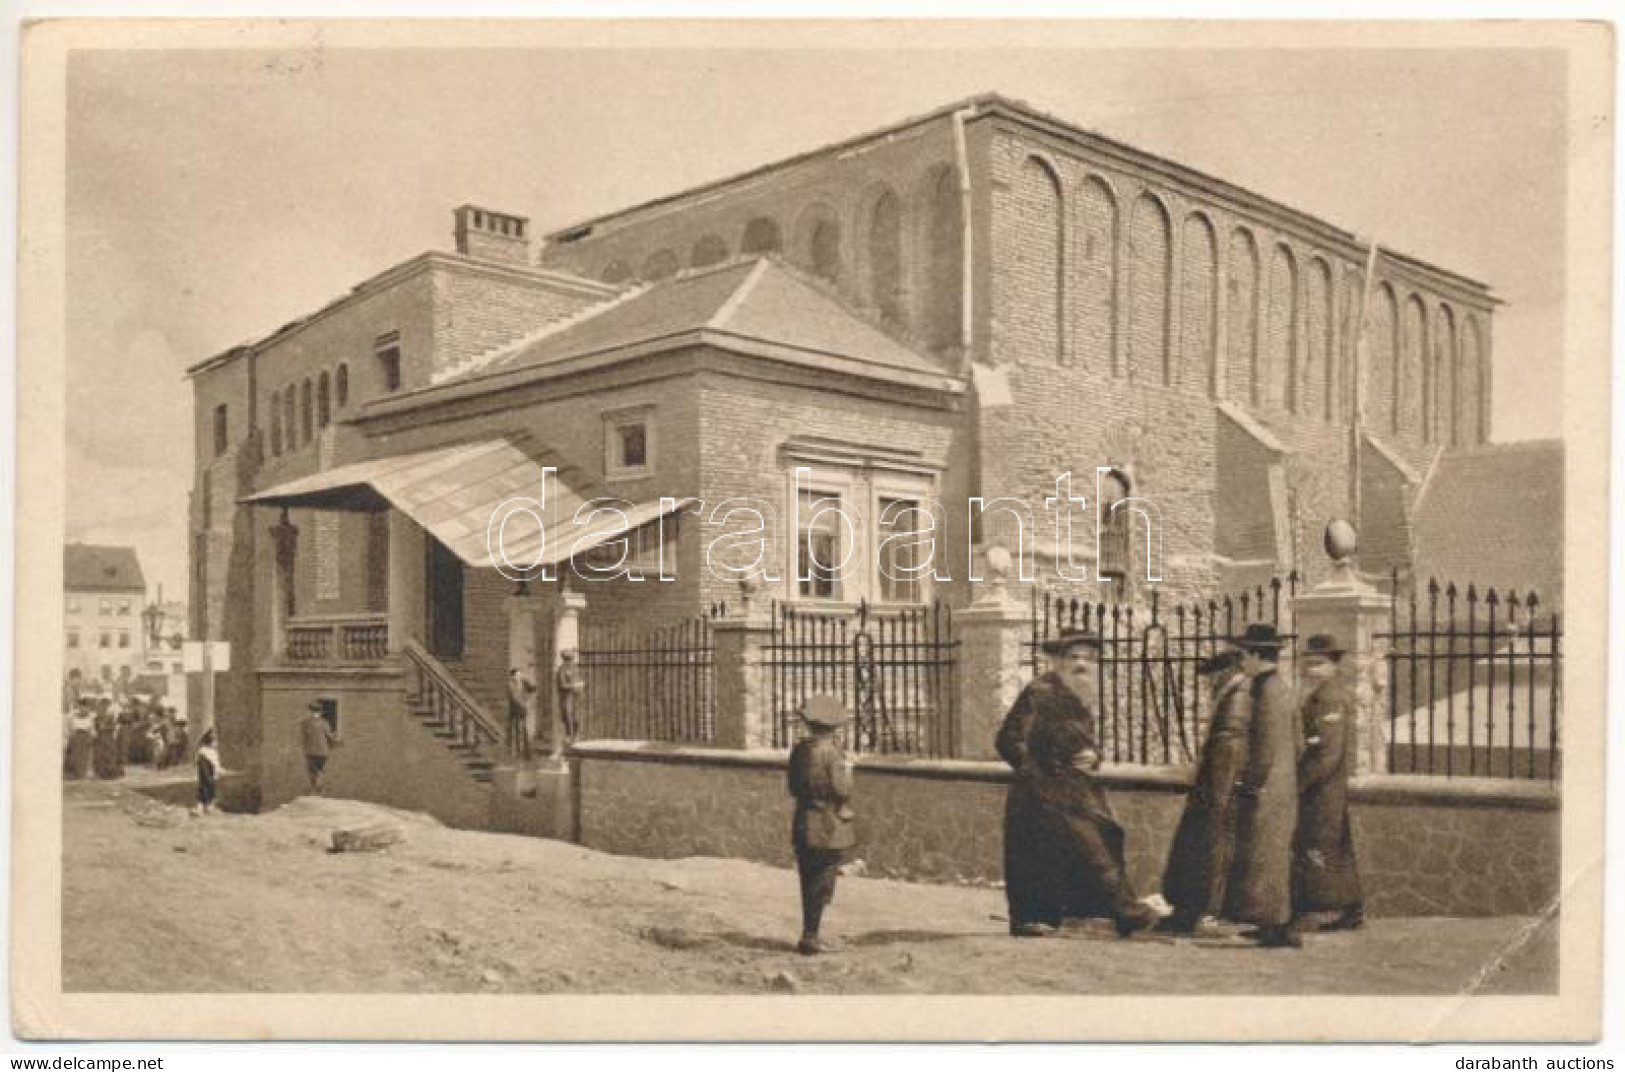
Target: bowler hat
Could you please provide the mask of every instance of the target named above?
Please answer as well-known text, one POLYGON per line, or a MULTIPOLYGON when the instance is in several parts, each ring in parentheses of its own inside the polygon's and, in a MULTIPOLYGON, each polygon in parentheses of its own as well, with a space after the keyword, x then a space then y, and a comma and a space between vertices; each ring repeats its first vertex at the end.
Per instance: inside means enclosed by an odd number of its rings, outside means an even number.
POLYGON ((801 714, 802 719, 812 725, 830 727, 839 727, 847 721, 847 714, 843 703, 835 696, 820 694, 808 697, 802 705, 801 714))
POLYGON ((1336 638, 1329 634, 1315 634, 1307 638, 1303 651, 1304 655, 1340 656, 1345 653, 1345 649, 1337 642, 1336 638))
POLYGON ((1040 650, 1047 655, 1060 655, 1065 654, 1076 648, 1082 647, 1096 651, 1100 650, 1101 644, 1098 636, 1078 629, 1064 628, 1056 635, 1041 641, 1040 650))
POLYGON ((1269 652, 1278 652, 1283 646, 1274 625, 1266 623, 1254 623, 1248 625, 1243 636, 1236 642, 1238 647, 1244 651, 1269 652))

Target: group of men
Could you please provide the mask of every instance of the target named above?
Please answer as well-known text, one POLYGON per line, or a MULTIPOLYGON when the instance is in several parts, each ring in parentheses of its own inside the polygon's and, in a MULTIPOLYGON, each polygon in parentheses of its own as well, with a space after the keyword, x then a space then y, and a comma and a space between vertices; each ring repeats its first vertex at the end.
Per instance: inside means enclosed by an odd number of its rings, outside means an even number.
POLYGON ((1355 754, 1353 693, 1341 670, 1342 651, 1330 635, 1310 636, 1301 654, 1302 696, 1279 674, 1280 638, 1272 625, 1260 624, 1198 667, 1213 692, 1212 721, 1163 876, 1163 896, 1174 911, 1165 919, 1135 893, 1126 871, 1124 835, 1095 776, 1102 762, 1092 704, 1098 695, 1100 643, 1096 636, 1069 630, 1043 644, 1048 669, 1023 690, 998 731, 995 748, 1013 770, 1005 813, 1005 875, 1010 931, 1021 938, 1051 935, 1067 918, 1109 916, 1123 936, 1154 926, 1177 933, 1196 934, 1223 920, 1253 926, 1248 935, 1266 948, 1298 948, 1309 929, 1352 929, 1363 925, 1363 907, 1346 792, 1355 754))

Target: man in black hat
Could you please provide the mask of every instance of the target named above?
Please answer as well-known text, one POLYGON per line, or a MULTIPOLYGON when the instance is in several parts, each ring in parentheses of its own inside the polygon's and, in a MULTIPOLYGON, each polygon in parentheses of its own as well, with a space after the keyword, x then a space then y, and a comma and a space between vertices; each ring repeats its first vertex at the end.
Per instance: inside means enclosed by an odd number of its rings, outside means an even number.
POLYGON ((1269 947, 1300 947, 1301 939, 1292 925, 1292 849, 1297 817, 1297 765, 1301 747, 1301 729, 1291 688, 1277 672, 1281 642, 1273 625, 1251 624, 1237 645, 1241 651, 1242 670, 1251 680, 1251 706, 1246 769, 1236 791, 1238 798, 1234 874, 1228 890, 1226 915, 1233 920, 1256 924, 1259 944, 1269 947))
POLYGON ((1303 650, 1301 674, 1313 686, 1301 709, 1304 751, 1298 766, 1299 809, 1294 851, 1294 907, 1301 925, 1309 915, 1332 916, 1320 929, 1354 929, 1363 925, 1363 900, 1348 807, 1348 784, 1356 755, 1354 694, 1340 666, 1344 652, 1333 636, 1322 634, 1309 637, 1303 650))
POLYGON ((1196 667, 1199 675, 1206 678, 1212 691, 1211 720, 1199 764, 1171 845, 1163 879, 1162 894, 1175 911, 1163 924, 1164 929, 1184 933, 1194 932, 1204 917, 1223 915, 1235 854, 1237 786, 1246 772, 1252 704, 1238 650, 1230 649, 1214 654, 1196 667))
POLYGON ((1048 669, 1023 690, 1008 713, 995 739, 996 751, 1014 769, 1005 810, 1005 881, 1010 931, 1019 938, 1051 935, 1067 917, 1111 917, 1123 936, 1155 923, 1155 913, 1135 898, 1124 866, 1124 834, 1094 776, 1101 760, 1096 742, 1094 713, 1089 705, 1098 695, 1099 639, 1081 632, 1067 630, 1042 645, 1048 669))

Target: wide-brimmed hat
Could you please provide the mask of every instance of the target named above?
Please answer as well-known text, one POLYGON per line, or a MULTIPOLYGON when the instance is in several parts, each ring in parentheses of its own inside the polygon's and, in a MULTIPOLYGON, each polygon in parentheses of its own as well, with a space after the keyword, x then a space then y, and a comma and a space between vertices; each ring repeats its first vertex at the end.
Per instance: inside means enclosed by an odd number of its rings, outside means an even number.
POLYGON ((802 705, 800 713, 802 719, 811 725, 838 728, 847 721, 847 713, 844 705, 838 697, 822 694, 808 697, 802 705))
POLYGON ((1237 667, 1239 663, 1239 652, 1234 649, 1227 649, 1209 656, 1198 663, 1196 671, 1199 676, 1210 676, 1237 667))
POLYGON ((1329 656, 1340 656, 1344 654, 1346 649, 1331 634, 1315 634, 1307 638, 1302 652, 1304 656, 1318 655, 1329 656))
POLYGON ((1245 652, 1279 652, 1283 646, 1275 626, 1267 623, 1254 623, 1248 625, 1242 637, 1236 641, 1237 647, 1245 652))
POLYGON ((1065 654, 1077 648, 1084 648, 1099 652, 1102 645, 1098 636, 1078 629, 1068 629, 1064 628, 1057 635, 1047 638, 1040 643, 1040 650, 1047 655, 1060 655, 1065 654))
POLYGON ((307 705, 307 711, 320 714, 324 712, 324 706, 320 700, 312 700, 307 705))

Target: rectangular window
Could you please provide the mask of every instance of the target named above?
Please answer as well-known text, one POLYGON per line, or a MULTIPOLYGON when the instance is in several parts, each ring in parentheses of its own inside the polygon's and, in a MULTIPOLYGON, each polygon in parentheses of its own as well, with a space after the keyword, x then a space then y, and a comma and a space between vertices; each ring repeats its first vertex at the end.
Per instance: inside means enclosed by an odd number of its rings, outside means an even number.
POLYGON ((127 599, 123 599, 118 602, 117 613, 122 616, 128 616, 131 612, 131 601, 127 599))
POLYGON ((104 598, 99 600, 99 614, 103 616, 108 616, 112 614, 112 609, 113 605, 110 599, 104 598))
POLYGON ((650 407, 645 407, 605 414, 605 472, 610 478, 648 475, 654 467, 655 446, 650 407))
POLYGON ((923 564, 925 544, 920 536, 911 538, 903 535, 921 530, 927 517, 914 499, 883 498, 879 500, 878 535, 878 587, 880 598, 886 602, 917 603, 922 597, 924 571, 914 572, 923 564), (888 537, 899 537, 888 542, 888 537))
POLYGON ((67 647, 71 649, 77 649, 80 645, 80 636, 77 630, 67 632, 67 647))
POLYGON ((67 612, 76 614, 80 612, 80 602, 78 598, 68 598, 66 607, 67 612))
POLYGON ((214 454, 217 458, 226 452, 228 445, 228 420, 226 404, 218 404, 213 411, 213 442, 214 454))
POLYGON ((99 646, 104 649, 112 647, 112 637, 110 633, 103 631, 100 635, 100 641, 99 646))
POLYGON ((391 332, 377 338, 374 345, 374 350, 379 366, 381 379, 386 391, 393 392, 399 389, 402 383, 401 370, 401 352, 398 332, 391 332))
POLYGON ((808 598, 839 599, 841 591, 840 567, 843 561, 842 522, 839 512, 840 498, 836 494, 814 491, 802 491, 799 518, 796 572, 799 595, 808 598))
POLYGON ((130 634, 126 631, 120 631, 118 635, 118 647, 121 649, 128 649, 130 645, 130 634))

